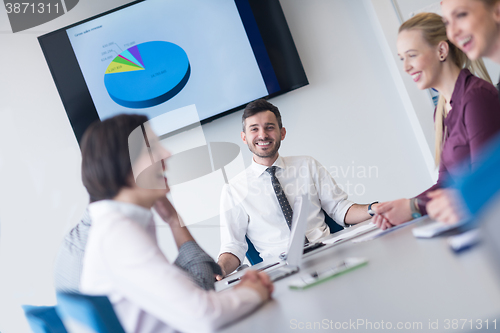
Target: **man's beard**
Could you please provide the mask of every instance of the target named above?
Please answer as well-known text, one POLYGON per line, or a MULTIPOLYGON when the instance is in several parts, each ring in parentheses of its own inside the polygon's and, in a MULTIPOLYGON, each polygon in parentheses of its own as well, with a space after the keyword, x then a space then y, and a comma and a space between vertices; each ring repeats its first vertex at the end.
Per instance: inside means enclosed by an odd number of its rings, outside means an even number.
MULTIPOLYGON (((256 151, 256 149, 254 145, 252 144, 247 144, 249 148, 250 151, 257 156, 261 158, 265 158, 272 157, 277 153, 280 147, 281 141, 275 141, 276 143, 274 149, 261 153, 256 151)), ((265 141, 267 140, 262 140, 265 141)))

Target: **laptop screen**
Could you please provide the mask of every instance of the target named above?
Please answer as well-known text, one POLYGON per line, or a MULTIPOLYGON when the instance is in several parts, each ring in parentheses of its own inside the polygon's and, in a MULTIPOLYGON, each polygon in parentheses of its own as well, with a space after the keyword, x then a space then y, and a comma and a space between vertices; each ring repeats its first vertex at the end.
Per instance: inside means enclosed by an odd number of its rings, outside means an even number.
POLYGON ((288 248, 287 257, 286 261, 288 265, 295 266, 299 266, 303 253, 305 233, 307 225, 308 208, 309 200, 301 196, 297 196, 294 202, 291 234, 288 248))

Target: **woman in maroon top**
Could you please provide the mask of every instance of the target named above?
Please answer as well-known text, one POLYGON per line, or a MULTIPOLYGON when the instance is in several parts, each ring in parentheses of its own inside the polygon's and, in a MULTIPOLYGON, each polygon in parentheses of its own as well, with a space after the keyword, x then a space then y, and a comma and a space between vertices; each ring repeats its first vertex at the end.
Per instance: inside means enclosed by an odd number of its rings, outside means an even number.
POLYGON ((500 103, 496 89, 492 84, 471 74, 470 70, 464 67, 471 68, 491 82, 482 62, 475 62, 471 64, 465 54, 449 41, 446 35, 446 28, 439 15, 431 13, 421 13, 408 20, 400 27, 397 46, 405 71, 412 76, 419 89, 435 88, 441 95, 435 112, 436 146, 436 162, 439 166, 439 178, 436 184, 413 199, 401 199, 383 203, 373 208, 377 214, 374 218, 374 222, 383 229, 411 220, 415 213, 423 215, 427 214, 425 205, 430 199, 427 194, 442 187, 447 180, 474 169, 480 149, 486 141, 500 131, 500 103))
MULTIPOLYGON (((442 0, 443 20, 447 28, 447 33, 450 41, 459 47, 471 59, 477 59, 481 57, 487 57, 500 65, 500 0, 442 0)), ((455 223, 469 216, 468 206, 459 193, 452 189, 443 189, 434 192, 433 198, 427 205, 429 216, 447 223, 455 223)), ((496 192, 493 188, 498 188, 498 171, 495 167, 498 160, 499 145, 483 162, 490 166, 476 174, 468 181, 474 181, 474 187, 478 193, 468 193, 469 200, 473 197, 484 205, 496 192)), ((495 138, 497 146, 500 141, 500 135, 495 138)), ((482 206, 475 206, 476 211, 482 206)), ((496 86, 500 89, 500 83, 496 86)))

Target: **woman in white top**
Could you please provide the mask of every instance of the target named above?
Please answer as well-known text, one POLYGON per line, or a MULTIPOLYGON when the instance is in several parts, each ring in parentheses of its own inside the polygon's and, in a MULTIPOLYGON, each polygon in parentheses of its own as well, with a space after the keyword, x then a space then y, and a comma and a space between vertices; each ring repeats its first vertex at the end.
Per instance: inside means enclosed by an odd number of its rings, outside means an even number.
POLYGON ((81 291, 88 294, 103 294, 108 296, 126 332, 150 333, 179 331, 188 332, 211 332, 251 311, 270 297, 273 287, 267 276, 253 271, 247 273, 240 284, 233 289, 219 293, 203 290, 194 283, 184 271, 169 263, 158 246, 151 209, 154 205, 158 213, 170 226, 178 246, 193 239, 166 197, 169 188, 164 175, 164 160, 169 156, 147 124, 147 117, 136 115, 121 115, 90 125, 82 140, 82 180, 90 195, 91 202, 89 209, 93 222, 86 248, 81 281, 81 291))

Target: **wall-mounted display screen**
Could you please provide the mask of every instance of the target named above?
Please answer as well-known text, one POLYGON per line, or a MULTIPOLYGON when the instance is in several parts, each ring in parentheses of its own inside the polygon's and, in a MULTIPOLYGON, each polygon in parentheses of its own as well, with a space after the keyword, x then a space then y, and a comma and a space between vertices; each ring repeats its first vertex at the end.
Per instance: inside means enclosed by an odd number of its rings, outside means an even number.
POLYGON ((240 108, 247 103, 258 98, 274 96, 308 84, 307 80, 278 0, 148 0, 138 1, 40 37, 39 41, 78 141, 90 123, 98 119, 105 119, 121 113, 138 113, 147 115, 152 121, 153 129, 160 135, 176 132, 192 125, 192 118, 181 119, 167 123, 155 118, 170 111, 192 106, 196 108, 201 124, 240 108))

